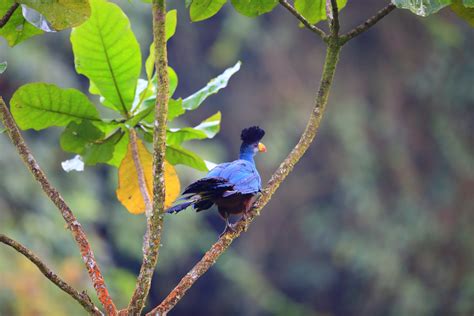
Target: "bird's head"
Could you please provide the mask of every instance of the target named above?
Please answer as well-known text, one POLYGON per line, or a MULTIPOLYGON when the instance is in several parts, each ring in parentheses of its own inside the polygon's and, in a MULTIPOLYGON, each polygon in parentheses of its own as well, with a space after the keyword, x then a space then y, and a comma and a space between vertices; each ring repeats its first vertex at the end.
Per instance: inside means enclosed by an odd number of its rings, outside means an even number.
POLYGON ((240 150, 240 155, 242 159, 249 158, 253 158, 257 152, 267 152, 265 145, 259 141, 265 136, 265 131, 257 126, 253 126, 242 130, 241 135, 242 144, 240 150))

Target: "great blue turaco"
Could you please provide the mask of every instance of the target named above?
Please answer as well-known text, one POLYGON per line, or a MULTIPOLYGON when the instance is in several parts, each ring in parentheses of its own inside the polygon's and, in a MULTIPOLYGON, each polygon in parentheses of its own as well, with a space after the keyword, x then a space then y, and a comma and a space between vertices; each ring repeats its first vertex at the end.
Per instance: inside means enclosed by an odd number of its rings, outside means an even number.
POLYGON ((241 135, 242 144, 240 148, 239 159, 230 162, 222 163, 210 170, 206 176, 194 182, 187 186, 179 199, 179 204, 172 207, 167 210, 168 213, 177 213, 192 205, 194 209, 198 212, 209 209, 216 203, 218 212, 225 221, 226 225, 223 234, 229 230, 234 231, 234 225, 230 223, 229 216, 242 214, 245 218, 254 201, 256 196, 262 189, 261 182, 261 178, 255 164, 254 157, 258 152, 266 152, 266 148, 264 144, 260 142, 266 132, 258 126, 253 126, 242 130, 241 135))

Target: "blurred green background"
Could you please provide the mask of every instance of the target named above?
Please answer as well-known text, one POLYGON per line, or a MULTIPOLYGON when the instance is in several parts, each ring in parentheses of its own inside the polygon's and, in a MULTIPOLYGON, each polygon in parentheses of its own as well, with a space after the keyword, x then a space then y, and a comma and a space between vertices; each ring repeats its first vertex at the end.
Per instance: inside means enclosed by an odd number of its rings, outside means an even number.
MULTIPOLYGON (((472 131, 474 127, 474 31, 447 10, 425 19, 398 9, 379 24, 344 47, 320 133, 315 142, 250 229, 238 239, 209 272, 199 280, 169 315, 470 315, 474 314, 474 143, 472 131)), ((176 95, 185 97, 240 59, 244 65, 221 93, 208 99, 200 109, 184 116, 193 125, 219 110, 223 113, 222 131, 212 140, 195 142, 188 146, 207 160, 221 162, 237 158, 240 129, 257 123, 267 131, 264 141, 269 152, 256 160, 265 182, 298 140, 311 110, 321 71, 325 48, 318 37, 307 30, 298 28, 298 22, 282 8, 254 20, 238 15, 228 4, 217 16, 204 22, 191 23, 183 3, 169 5, 178 9, 178 33, 169 41, 169 61, 181 78, 176 95)), ((116 200, 117 170, 106 166, 91 167, 80 173, 65 173, 59 164, 72 156, 59 149, 59 128, 24 133, 37 159, 68 202, 85 228, 117 305, 125 307, 132 292, 141 262, 141 246, 145 223, 144 216, 130 215, 116 200)), ((0 231, 29 246, 71 284, 94 295, 76 247, 59 214, 27 172, 5 134, 0 134, 0 231)), ((8 61, 8 71, 0 76, 0 94, 8 101, 17 87, 28 82, 43 81, 87 91, 88 81, 74 71, 69 31, 35 37, 11 49, 0 39, 0 61, 8 61)), ((165 218, 163 245, 147 308, 158 304, 217 238, 224 224, 214 211, 199 214, 189 211, 165 218)), ((45 279, 34 266, 9 248, 0 245, 0 315, 83 315, 83 309, 45 279)), ((151 40, 151 17, 149 5, 139 2, 117 1, 130 18, 145 57, 151 40)), ((383 5, 379 0, 349 3, 340 15, 344 31, 360 23, 383 5)), ((182 166, 178 170, 183 186, 204 174, 182 166)))

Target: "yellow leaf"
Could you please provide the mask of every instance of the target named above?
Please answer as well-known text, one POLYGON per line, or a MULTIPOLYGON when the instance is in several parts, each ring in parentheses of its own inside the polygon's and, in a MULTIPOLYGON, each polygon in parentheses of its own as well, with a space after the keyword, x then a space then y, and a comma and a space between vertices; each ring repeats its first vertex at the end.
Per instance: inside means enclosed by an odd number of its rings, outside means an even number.
MULTIPOLYGON (((129 143, 126 155, 119 168, 119 185, 116 192, 118 199, 127 209, 131 214, 139 214, 145 212, 145 203, 139 187, 138 174, 133 158, 132 149, 132 144, 129 143)), ((180 191, 180 183, 175 168, 169 162, 165 161, 165 185, 166 189, 165 208, 169 207, 179 195, 180 191)), ((143 170, 148 194, 151 200, 153 199, 152 188, 153 179, 152 164, 153 157, 140 140, 141 139, 137 139, 138 157, 143 170)))

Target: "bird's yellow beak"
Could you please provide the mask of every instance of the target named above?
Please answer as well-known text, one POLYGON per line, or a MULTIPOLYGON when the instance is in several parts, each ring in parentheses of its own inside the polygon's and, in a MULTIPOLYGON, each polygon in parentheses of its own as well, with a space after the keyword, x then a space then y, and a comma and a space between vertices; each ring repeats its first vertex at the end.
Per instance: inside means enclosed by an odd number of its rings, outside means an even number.
POLYGON ((258 144, 258 148, 259 152, 267 152, 266 146, 262 143, 261 142, 258 144))

